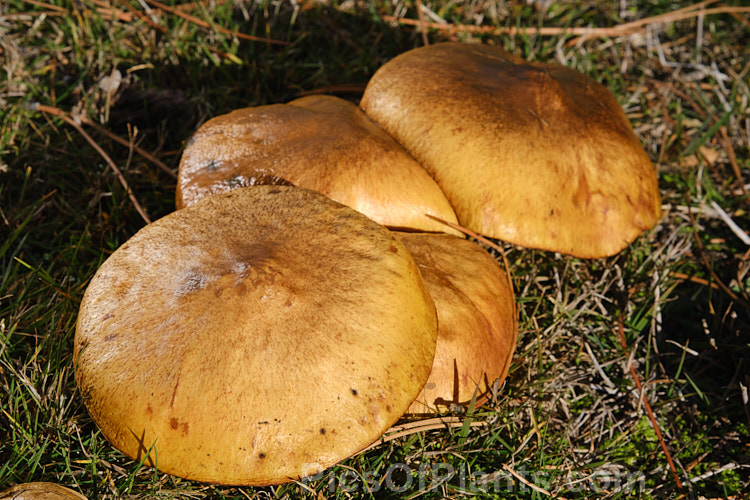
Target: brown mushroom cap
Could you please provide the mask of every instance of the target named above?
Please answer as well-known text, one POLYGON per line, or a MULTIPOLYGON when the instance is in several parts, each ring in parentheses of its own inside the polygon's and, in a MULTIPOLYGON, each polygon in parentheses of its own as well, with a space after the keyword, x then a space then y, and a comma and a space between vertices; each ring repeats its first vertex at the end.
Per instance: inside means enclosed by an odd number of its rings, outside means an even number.
POLYGON ((16 485, 10 488, 0 492, 0 500, 87 500, 86 497, 75 491, 57 484, 48 482, 30 482, 16 485))
POLYGON ((528 63, 496 47, 447 43, 415 49, 400 55, 382 66, 369 82, 360 106, 395 138, 433 175, 453 206, 461 224, 477 232, 520 245, 562 252, 581 257, 600 257, 617 253, 642 232, 654 225, 660 214, 660 200, 654 167, 639 142, 615 97, 604 87, 575 70, 554 64, 528 63))
POLYGON ((288 103, 241 109, 208 121, 198 130, 186 147, 180 163, 176 203, 178 208, 189 205, 205 196, 243 186, 263 184, 291 184, 317 191, 362 213, 388 227, 455 233, 452 229, 425 216, 429 214, 451 222, 457 222, 454 211, 438 186, 423 167, 419 164, 379 126, 366 117, 353 103, 330 96, 309 96, 288 103))
POLYGON ((448 235, 409 233, 397 233, 397 237, 401 240, 415 259, 436 307, 438 318, 438 339, 432 370, 424 389, 406 413, 414 414, 429 413, 449 409, 452 405, 468 405, 476 391, 479 398, 491 389, 494 380, 503 381, 507 375, 518 336, 514 296, 507 275, 490 255, 474 243, 448 235))
POLYGON ((411 255, 388 230, 358 213, 315 192, 289 186, 257 186, 212 196, 144 227, 106 260, 87 287, 80 309, 75 336, 76 379, 90 413, 108 440, 131 458, 155 465, 162 471, 190 479, 222 484, 251 485, 275 484, 313 474, 357 452, 376 439, 403 414, 427 380, 434 353, 437 327, 434 307, 411 255))

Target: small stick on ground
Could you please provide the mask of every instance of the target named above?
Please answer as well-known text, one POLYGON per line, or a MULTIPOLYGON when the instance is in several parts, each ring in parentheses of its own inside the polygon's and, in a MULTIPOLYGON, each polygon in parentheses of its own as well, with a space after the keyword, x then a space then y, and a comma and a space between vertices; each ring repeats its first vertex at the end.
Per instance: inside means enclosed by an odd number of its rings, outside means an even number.
POLYGON ((692 211, 689 205, 690 201, 688 196, 688 213, 693 229, 694 240, 698 251, 697 253, 700 260, 711 275, 714 281, 724 293, 728 295, 734 302, 746 310, 750 310, 750 300, 747 300, 735 294, 731 288, 722 281, 713 269, 706 255, 705 250, 696 229, 697 224, 692 211))
MULTIPOLYGON (((666 457, 668 464, 673 475, 676 486, 682 491, 683 487, 670 453, 667 447, 651 407, 644 393, 640 379, 632 363, 628 363, 631 374, 634 381, 639 392, 643 397, 641 398, 648 414, 653 428, 656 434, 662 449, 666 457)), ((623 326, 622 314, 618 312, 618 331, 620 343, 623 349, 627 351, 628 349, 623 326)))
POLYGON ((714 210, 715 210, 719 217, 740 240, 747 245, 750 245, 750 238, 745 231, 736 224, 726 211, 718 205, 715 201, 711 200, 710 204, 714 210))
POLYGON ((688 19, 702 15, 721 14, 738 15, 744 13, 750 13, 750 7, 731 7, 725 6, 708 9, 702 8, 716 0, 709 0, 676 11, 610 27, 509 27, 481 26, 461 24, 445 24, 425 22, 408 18, 403 18, 387 15, 381 16, 384 20, 406 25, 428 28, 449 32, 451 34, 460 32, 478 34, 508 35, 512 36, 525 35, 556 36, 571 35, 585 38, 598 37, 613 37, 630 35, 644 31, 646 26, 654 24, 663 24, 688 19))
POLYGON ((716 290, 720 290, 720 287, 716 283, 712 283, 705 279, 694 276, 688 275, 684 273, 676 272, 672 272, 669 274, 671 278, 672 277, 682 281, 688 281, 702 285, 711 287, 711 288, 716 290))
MULTIPOLYGON (((464 425, 464 421, 445 421, 438 423, 432 423, 428 425, 423 425, 402 430, 385 435, 360 452, 363 453, 381 445, 399 438, 418 433, 448 428, 463 427, 464 425)), ((469 427, 479 427, 486 426, 487 422, 470 422, 469 427)))
MULTIPOLYGON (((156 165, 160 169, 172 177, 176 179, 177 175, 167 166, 154 156, 141 148, 137 146, 132 145, 126 140, 114 134, 105 128, 95 122, 84 116, 78 115, 70 115, 73 120, 83 123, 94 128, 99 132, 126 147, 131 148, 131 145, 135 151, 144 158, 156 165)), ((60 117, 70 116, 59 108, 40 104, 36 104, 33 109, 60 117)))
POLYGON ((424 45, 427 46, 429 45, 428 30, 427 26, 425 24, 425 20, 423 10, 423 6, 421 0, 416 0, 416 5, 417 13, 420 24, 420 29, 424 45))
MULTIPOLYGON (((59 117, 78 131, 100 155, 106 162, 116 175, 121 184, 126 191, 131 201, 139 214, 146 223, 150 224, 151 220, 133 193, 121 171, 114 162, 98 144, 81 126, 78 122, 66 114, 62 113, 50 112, 49 107, 42 105, 35 105, 33 109, 49 113, 59 117)), ((61 111, 56 108, 51 108, 57 111, 61 111)))
POLYGON ((163 33, 167 32, 166 28, 160 26, 157 22, 141 12, 131 5, 129 3, 127 0, 123 0, 122 4, 123 3, 127 9, 145 23, 157 30, 163 33))
POLYGON ((66 13, 66 8, 35 0, 22 0, 26 3, 34 5, 40 7, 46 8, 59 13, 66 13))
POLYGON ((750 203, 750 198, 748 198, 748 191, 743 181, 743 176, 733 147, 732 146, 727 130, 725 126, 722 126, 718 128, 719 134, 719 142, 726 152, 728 159, 744 197, 746 202, 750 203))
POLYGON ((290 43, 285 41, 265 38, 263 38, 234 31, 218 26, 214 26, 203 20, 162 3, 155 0, 144 0, 149 4, 167 12, 171 13, 203 28, 214 29, 224 34, 251 41, 262 42, 270 44, 287 45, 291 45, 290 43))
MULTIPOLYGON (((553 496, 550 492, 534 484, 526 479, 521 475, 516 472, 506 464, 503 464, 503 468, 509 472, 513 476, 525 485, 538 492, 548 497, 552 498, 553 496)), ((562 500, 567 500, 563 497, 555 496, 553 497, 557 499, 562 500)))

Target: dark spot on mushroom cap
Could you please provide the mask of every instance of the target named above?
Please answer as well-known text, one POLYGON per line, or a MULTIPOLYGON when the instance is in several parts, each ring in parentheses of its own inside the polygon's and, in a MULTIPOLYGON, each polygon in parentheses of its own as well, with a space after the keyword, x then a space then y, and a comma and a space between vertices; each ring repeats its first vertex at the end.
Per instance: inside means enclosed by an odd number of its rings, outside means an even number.
POLYGON ((243 187, 247 187, 252 185, 252 183, 242 175, 232 175, 226 182, 226 184, 229 189, 235 189, 243 187))
POLYGON ((204 166, 207 170, 211 171, 215 171, 216 170, 220 167, 222 163, 220 160, 215 159, 211 159, 207 161, 206 161, 204 166))
POLYGON ((321 428, 320 430, 320 434, 323 435, 327 434, 326 433, 326 429, 325 428, 321 428))
POLYGON ((261 459, 265 459, 266 458, 266 454, 263 452, 262 451, 259 455, 260 460, 261 459))
POLYGON ((351 389, 352 394, 355 396, 359 395, 358 394, 357 390, 355 389, 351 389))
POLYGON ((175 418, 171 418, 170 423, 170 427, 173 429, 177 429, 179 425, 179 423, 177 419, 175 418))

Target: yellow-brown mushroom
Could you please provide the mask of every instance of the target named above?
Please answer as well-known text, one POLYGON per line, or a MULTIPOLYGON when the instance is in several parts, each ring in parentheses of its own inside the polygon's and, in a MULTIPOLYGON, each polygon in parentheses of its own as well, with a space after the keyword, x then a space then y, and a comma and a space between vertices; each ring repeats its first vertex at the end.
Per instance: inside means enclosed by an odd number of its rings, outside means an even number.
POLYGON ((455 213, 439 187, 422 166, 418 163, 379 126, 366 117, 353 103, 331 96, 308 96, 288 103, 240 109, 208 121, 195 133, 184 151, 179 167, 176 203, 178 209, 208 195, 244 186, 267 184, 291 184, 317 191, 366 215, 377 222, 390 227, 424 231, 438 231, 460 234, 428 217, 427 214, 456 223, 455 213))
POLYGON ((411 255, 389 231, 362 215, 315 192, 290 186, 258 186, 210 196, 144 227, 106 260, 88 286, 81 305, 75 335, 76 379, 88 411, 109 441, 128 456, 185 478, 220 484, 261 485, 281 483, 321 471, 372 443, 403 414, 426 382, 434 355, 437 325, 434 307, 411 255))
POLYGON ((32 482, 19 484, 0 492, 0 500, 87 500, 86 497, 75 491, 57 484, 48 482, 32 482))
POLYGON ((605 87, 577 71, 555 64, 529 63, 493 46, 446 43, 418 48, 397 56, 379 69, 368 84, 361 102, 362 109, 407 149, 433 175, 451 203, 461 224, 479 233, 524 246, 556 251, 586 258, 614 255, 655 224, 660 214, 660 200, 654 167, 640 144, 616 98, 605 87))
POLYGON ((438 318, 438 334, 436 352, 430 376, 423 390, 406 413, 419 414, 450 410, 455 406, 466 406, 476 394, 478 400, 489 393, 496 380, 500 384, 508 373, 518 334, 515 301, 508 276, 488 253, 472 242, 448 235, 411 233, 396 233, 417 262, 428 290, 435 304, 438 318))

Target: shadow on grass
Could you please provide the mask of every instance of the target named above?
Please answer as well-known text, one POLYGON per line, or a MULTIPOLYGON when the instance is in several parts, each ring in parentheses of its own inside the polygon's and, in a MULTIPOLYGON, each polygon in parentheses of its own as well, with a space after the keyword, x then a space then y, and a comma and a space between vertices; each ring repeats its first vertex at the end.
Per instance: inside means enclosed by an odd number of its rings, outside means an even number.
POLYGON ((727 463, 744 464, 750 461, 745 443, 750 439, 750 415, 747 404, 743 399, 750 381, 750 345, 747 334, 750 330, 750 312, 741 308, 722 292, 701 284, 682 282, 672 293, 673 298, 662 310, 662 334, 658 340, 659 360, 674 381, 667 400, 674 400, 684 409, 678 413, 685 421, 669 421, 670 433, 696 449, 677 450, 678 457, 682 450, 687 458, 711 451, 712 459, 727 463))
MULTIPOLYGON (((339 94, 357 102, 361 94, 356 91, 356 85, 364 86, 377 68, 397 54, 418 46, 418 36, 411 30, 395 29, 371 16, 348 14, 329 7, 319 5, 296 15, 292 29, 287 34, 270 32, 271 37, 293 43, 286 46, 241 41, 232 60, 224 59, 213 65, 208 57, 184 57, 169 65, 138 71, 137 76, 115 98, 110 123, 117 133, 124 131, 127 124, 137 126, 153 145, 172 151, 181 150, 183 143, 205 119, 244 107, 285 102, 299 97, 302 92, 345 85, 355 85, 355 91, 339 94)), ((275 19, 279 26, 290 25, 290 20, 275 19)), ((293 16, 291 11, 278 14, 279 18, 293 16)), ((123 74, 129 69, 121 67, 123 74)))
MULTIPOLYGON (((421 37, 411 28, 393 28, 368 11, 353 15, 322 4, 296 12, 286 3, 276 13, 255 16, 246 22, 238 9, 231 14, 240 31, 285 40, 291 45, 273 45, 248 41, 234 42, 226 40, 216 42, 216 52, 206 52, 205 46, 182 40, 159 41, 165 35, 155 30, 150 32, 164 53, 131 54, 114 59, 123 78, 116 93, 107 101, 97 89, 97 76, 80 62, 57 66, 55 76, 39 82, 40 87, 49 87, 48 94, 58 96, 54 104, 62 110, 83 109, 94 119, 105 117, 104 126, 124 139, 134 135, 136 144, 158 157, 176 172, 185 142, 205 120, 238 108, 289 101, 305 91, 343 85, 364 86, 377 68, 397 54, 421 44, 421 37), (234 57, 223 57, 231 47, 234 57)), ((83 139, 65 125, 44 128, 45 137, 32 137, 18 148, 18 156, 5 156, 10 168, 3 178, 6 186, 0 193, 12 229, 16 218, 33 204, 55 192, 46 202, 52 210, 38 212, 32 225, 54 227, 56 219, 74 233, 89 232, 95 247, 113 250, 144 225, 105 161, 83 139)), ((89 128, 89 132, 123 171, 131 188, 153 221, 174 210, 175 181, 145 160, 89 128)), ((56 228, 38 236, 44 247, 60 247, 60 242, 51 242, 60 231, 56 228)), ((356 102, 361 94, 355 90, 340 95, 356 102)), ((25 245, 35 246, 36 237, 28 237, 25 245)), ((39 124, 47 117, 39 115, 32 119, 39 124)))

